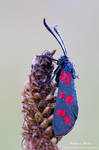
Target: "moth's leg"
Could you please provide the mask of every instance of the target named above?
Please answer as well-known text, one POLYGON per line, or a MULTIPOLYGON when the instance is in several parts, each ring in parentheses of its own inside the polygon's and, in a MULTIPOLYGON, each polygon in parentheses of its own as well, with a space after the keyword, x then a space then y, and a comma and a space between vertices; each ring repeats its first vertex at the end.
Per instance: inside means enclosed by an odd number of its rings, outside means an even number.
POLYGON ((60 66, 62 65, 58 66, 54 72, 54 74, 50 80, 47 82, 51 82, 55 76, 55 74, 56 76, 59 71, 59 69, 60 71, 62 66, 60 66))

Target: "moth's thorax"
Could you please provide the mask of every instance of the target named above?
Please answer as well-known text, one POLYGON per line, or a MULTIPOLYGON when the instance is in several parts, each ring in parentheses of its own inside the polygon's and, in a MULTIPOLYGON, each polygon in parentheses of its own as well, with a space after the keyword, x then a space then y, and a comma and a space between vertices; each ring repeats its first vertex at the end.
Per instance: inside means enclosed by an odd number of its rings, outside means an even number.
POLYGON ((61 67, 61 71, 63 69, 69 71, 71 74, 73 78, 73 79, 77 78, 75 71, 74 66, 71 62, 67 56, 61 56, 58 61, 57 63, 59 67, 60 65, 61 67))

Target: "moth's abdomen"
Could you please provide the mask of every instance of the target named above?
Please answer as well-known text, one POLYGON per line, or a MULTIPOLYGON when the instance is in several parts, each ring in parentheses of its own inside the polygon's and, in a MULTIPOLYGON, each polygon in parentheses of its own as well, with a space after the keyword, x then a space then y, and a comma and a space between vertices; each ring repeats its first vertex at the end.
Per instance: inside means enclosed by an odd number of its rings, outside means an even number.
POLYGON ((64 135, 68 133, 72 128, 74 125, 78 115, 78 107, 77 98, 74 82, 74 80, 72 76, 71 72, 66 65, 64 66, 63 66, 60 77, 59 82, 59 87, 58 94, 57 98, 56 105, 54 113, 53 126, 54 131, 57 136, 64 135))

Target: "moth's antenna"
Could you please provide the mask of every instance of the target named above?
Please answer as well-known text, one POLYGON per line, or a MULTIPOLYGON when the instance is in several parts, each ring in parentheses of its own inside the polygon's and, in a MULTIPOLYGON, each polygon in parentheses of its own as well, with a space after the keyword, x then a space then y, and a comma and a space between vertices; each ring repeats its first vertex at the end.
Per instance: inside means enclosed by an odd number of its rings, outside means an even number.
POLYGON ((48 31, 52 34, 57 41, 61 47, 65 56, 66 56, 66 52, 65 52, 63 47, 61 43, 56 36, 49 26, 47 24, 45 18, 44 18, 43 22, 45 27, 46 27, 48 31))
POLYGON ((53 27, 53 28, 56 33, 59 37, 64 47, 65 55, 67 55, 66 47, 64 42, 62 38, 60 33, 59 32, 57 28, 57 25, 56 25, 54 26, 53 27))

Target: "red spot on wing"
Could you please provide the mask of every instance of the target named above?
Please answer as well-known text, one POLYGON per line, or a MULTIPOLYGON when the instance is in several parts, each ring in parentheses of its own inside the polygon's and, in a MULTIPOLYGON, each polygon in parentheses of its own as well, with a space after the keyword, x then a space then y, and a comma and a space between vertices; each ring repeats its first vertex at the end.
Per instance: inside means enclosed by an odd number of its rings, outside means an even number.
POLYGON ((71 120, 69 116, 70 115, 66 115, 65 117, 64 115, 64 120, 68 126, 69 125, 71 124, 71 120))
POLYGON ((71 82, 71 76, 69 72, 66 72, 65 83, 68 84, 71 82))
POLYGON ((63 117, 65 114, 65 110, 57 110, 57 114, 59 117, 63 117))
POLYGON ((65 97, 64 92, 61 92, 60 94, 60 98, 64 98, 65 97))
POLYGON ((73 97, 71 96, 67 96, 65 99, 66 103, 71 104, 73 103, 73 97))
POLYGON ((62 82, 65 78, 66 74, 64 70, 61 71, 60 82, 62 82))

